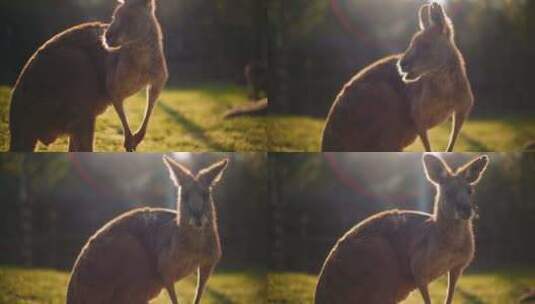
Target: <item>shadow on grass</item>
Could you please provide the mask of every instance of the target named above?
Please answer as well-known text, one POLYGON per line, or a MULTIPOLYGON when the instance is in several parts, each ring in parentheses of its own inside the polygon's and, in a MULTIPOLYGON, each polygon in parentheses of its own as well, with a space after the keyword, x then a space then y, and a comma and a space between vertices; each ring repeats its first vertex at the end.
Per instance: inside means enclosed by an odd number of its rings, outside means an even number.
POLYGON ((162 109, 178 123, 183 126, 185 130, 189 133, 197 140, 202 142, 212 149, 218 151, 226 151, 226 149, 206 136, 203 128, 192 121, 186 118, 184 115, 172 108, 164 102, 160 101, 158 106, 162 109))
POLYGON ((472 293, 465 291, 465 290, 458 287, 457 286, 457 291, 467 302, 473 304, 484 304, 485 302, 480 298, 476 295, 472 293))
POLYGON ((470 146, 474 148, 473 151, 471 148, 470 151, 475 152, 484 152, 491 151, 490 147, 489 147, 480 141, 479 141, 472 137, 467 135, 466 133, 461 133, 460 137, 462 137, 470 146))
POLYGON ((217 103, 229 106, 232 104, 232 96, 246 96, 247 92, 246 87, 240 86, 234 84, 224 83, 204 83, 202 84, 191 84, 189 85, 172 87, 171 89, 182 90, 197 90, 201 92, 206 98, 211 99, 218 102, 217 103))
POLYGON ((208 287, 207 289, 207 293, 211 295, 216 301, 216 303, 227 304, 232 304, 233 302, 226 296, 224 294, 217 291, 208 287))
POLYGON ((517 136, 522 138, 526 138, 527 139, 523 142, 518 142, 518 144, 520 144, 522 148, 527 145, 533 142, 535 142, 535 133, 532 128, 530 128, 511 119, 505 120, 508 124, 514 131, 517 136))

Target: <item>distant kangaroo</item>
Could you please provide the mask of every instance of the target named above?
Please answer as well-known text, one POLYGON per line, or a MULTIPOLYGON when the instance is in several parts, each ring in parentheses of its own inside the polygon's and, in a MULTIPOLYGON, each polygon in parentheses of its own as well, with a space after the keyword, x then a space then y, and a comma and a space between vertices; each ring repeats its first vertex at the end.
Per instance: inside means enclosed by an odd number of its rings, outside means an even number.
POLYGON ((252 61, 245 66, 244 71, 244 75, 246 80, 249 93, 249 100, 254 101, 258 101, 260 98, 261 92, 267 92, 267 87, 268 69, 266 65, 259 61, 252 61))
POLYGON ((11 136, 10 151, 33 151, 38 141, 48 145, 55 141, 59 135, 65 134, 69 136, 69 151, 93 151, 93 146, 96 117, 104 112, 109 105, 113 105, 121 121, 125 138, 124 146, 127 151, 134 151, 145 136, 151 114, 158 97, 166 82, 168 77, 161 30, 155 15, 156 3, 152 0, 119 0, 119 4, 114 13, 111 24, 91 23, 76 26, 57 35, 41 46, 24 67, 13 89, 9 123, 11 136), (123 106, 123 100, 147 86, 147 106, 142 124, 138 131, 133 136, 123 106))
POLYGON ((427 178, 436 186, 437 191, 433 215, 420 212, 395 210, 383 212, 364 220, 344 235, 332 249, 323 266, 316 289, 315 304, 347 304, 351 303, 368 304, 390 304, 402 302, 414 289, 418 288, 426 304, 431 303, 427 285, 440 276, 447 273, 449 280, 446 304, 452 303, 455 288, 457 281, 474 256, 474 238, 472 224, 475 206, 473 199, 474 187, 479 181, 489 161, 487 156, 479 157, 453 173, 450 168, 439 158, 427 153, 423 159, 427 178))
POLYGON ((168 157, 163 158, 178 189, 177 210, 157 209, 146 208, 134 210, 126 213, 109 222, 92 236, 83 248, 74 265, 67 292, 67 304, 147 304, 165 287, 173 304, 178 303, 173 284, 197 270, 198 279, 194 303, 199 304, 208 279, 221 256, 221 249, 216 218, 216 213, 212 196, 212 188, 220 179, 229 160, 224 160, 199 172, 195 177, 187 169, 168 157))
POLYGON ((427 131, 453 115, 453 125, 447 151, 452 152, 460 131, 473 105, 473 95, 466 73, 464 60, 454 41, 454 31, 451 22, 441 5, 434 3, 421 6, 420 13, 420 31, 414 35, 408 49, 402 54, 387 57, 367 67, 346 84, 337 97, 328 115, 322 136, 321 151, 401 151, 420 137, 426 151, 432 151, 427 131))

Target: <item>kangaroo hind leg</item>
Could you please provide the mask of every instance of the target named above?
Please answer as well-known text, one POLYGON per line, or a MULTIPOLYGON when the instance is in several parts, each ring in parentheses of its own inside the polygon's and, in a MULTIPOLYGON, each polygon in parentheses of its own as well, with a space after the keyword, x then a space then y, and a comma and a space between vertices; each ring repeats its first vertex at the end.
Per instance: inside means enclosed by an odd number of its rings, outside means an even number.
POLYGON ((70 135, 69 142, 69 152, 93 152, 93 148, 95 125, 95 117, 90 117, 79 123, 72 131, 70 135))
POLYGON ((36 135, 29 132, 20 132, 12 130, 10 143, 9 152, 33 152, 36 147, 38 139, 36 135))

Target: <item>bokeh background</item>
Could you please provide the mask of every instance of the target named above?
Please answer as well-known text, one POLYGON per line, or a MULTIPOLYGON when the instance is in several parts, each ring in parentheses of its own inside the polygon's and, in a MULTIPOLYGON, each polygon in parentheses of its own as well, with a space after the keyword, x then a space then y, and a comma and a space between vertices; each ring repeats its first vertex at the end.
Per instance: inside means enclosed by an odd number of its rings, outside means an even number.
MULTIPOLYGON (((327 153, 323 154, 277 154, 270 160, 276 169, 278 183, 274 189, 280 203, 271 211, 280 213, 271 228, 279 243, 271 257, 272 267, 279 270, 318 273, 325 259, 336 240, 352 227, 367 217, 382 211, 396 208, 432 212, 434 197, 434 186, 428 182, 424 174, 420 153, 327 153)), ((477 250, 471 269, 517 265, 535 265, 535 244, 532 239, 535 225, 535 154, 505 154, 491 153, 489 167, 476 189, 475 200, 479 208, 479 217, 474 220, 477 250)), ((444 158, 452 168, 458 167, 479 154, 443 154, 444 158)))
MULTIPOLYGON (((192 0, 170 1, 157 0, 157 15, 162 25, 165 38, 165 48, 170 72, 170 84, 196 83, 207 81, 224 81, 244 84, 243 69, 248 62, 262 59, 266 52, 267 36, 262 31, 266 16, 262 1, 232 0, 192 0)), ((0 0, 0 43, 2 47, 0 51, 0 83, 12 85, 25 62, 38 47, 55 34, 79 23, 95 21, 109 22, 113 10, 118 2, 114 0, 0 0)))
MULTIPOLYGON (((176 209, 176 188, 169 178, 169 174, 160 154, 55 154, 48 155, 28 154, 5 154, 0 154, 0 170, 2 211, 0 217, 0 263, 70 270, 79 251, 90 236, 108 221, 129 210, 143 206, 176 209)), ((220 184, 214 189, 214 199, 218 216, 224 256, 220 267, 234 267, 259 266, 264 265, 267 252, 266 200, 267 194, 265 159, 264 154, 228 154, 224 153, 204 154, 179 153, 172 156, 195 172, 224 157, 229 157, 231 161, 220 184)))
MULTIPOLYGON (((417 31, 417 13, 419 6, 429 1, 417 0, 295 0, 291 1, 269 1, 271 42, 270 63, 274 78, 270 99, 271 111, 278 113, 302 114, 325 118, 335 97, 346 82, 361 69, 383 56, 402 52, 407 48, 410 38, 417 31)), ((446 8, 456 29, 456 40, 467 62, 468 72, 476 99, 475 115, 517 113, 524 111, 534 111, 535 90, 532 84, 532 72, 535 66, 535 40, 532 35, 535 30, 535 2, 530 0, 439 0, 446 8)))

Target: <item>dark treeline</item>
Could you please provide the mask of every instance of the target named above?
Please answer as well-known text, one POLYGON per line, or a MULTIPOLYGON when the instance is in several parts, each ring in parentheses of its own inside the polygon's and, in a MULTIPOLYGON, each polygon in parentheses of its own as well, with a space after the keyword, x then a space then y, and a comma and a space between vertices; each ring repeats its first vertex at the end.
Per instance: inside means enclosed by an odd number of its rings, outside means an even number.
MULTIPOLYGON (((411 35, 417 30, 417 9, 426 1, 368 0, 297 0, 293 1, 274 1, 270 7, 271 65, 274 81, 270 101, 272 112, 316 115, 324 118, 335 97, 346 82, 361 69, 383 56, 403 52, 408 46, 411 35)), ((456 40, 465 57, 476 100, 475 115, 500 114, 535 110, 532 100, 535 96, 532 73, 535 68, 535 40, 532 35, 535 30, 535 2, 527 0, 491 0, 487 1, 449 0, 446 7, 456 29, 456 40)))
MULTIPOLYGON (((406 209, 432 212, 434 197, 434 188, 425 178, 421 161, 421 154, 361 154, 298 154, 290 155, 278 154, 271 162, 276 165, 278 178, 278 212, 271 228, 275 237, 272 243, 276 251, 271 254, 271 265, 280 271, 304 271, 317 273, 336 240, 360 221, 378 212, 391 209, 406 209)), ((491 154, 491 164, 477 188, 475 200, 479 208, 479 217, 474 220, 476 240, 476 257, 470 269, 496 268, 519 265, 529 265, 535 262, 535 244, 533 240, 533 224, 535 220, 535 154, 491 154)), ((470 153, 445 156, 448 162, 454 169, 476 155, 470 153)))
MULTIPOLYGON (((225 156, 230 157, 232 162, 214 193, 224 254, 221 267, 265 266, 269 260, 274 269, 317 272, 333 244, 348 229, 372 214, 392 208, 432 211, 434 188, 424 177, 419 154, 270 154, 267 161, 265 154, 202 154, 188 158, 186 154, 180 154, 178 159, 195 171, 225 156)), ((31 155, 4 154, 0 156, 0 200, 3 204, 0 220, 0 263, 29 265, 69 269, 82 246, 98 228, 125 211, 145 206, 175 208, 176 194, 159 154, 137 155, 79 155, 53 154, 31 155)), ((533 224, 535 220, 535 154, 491 154, 491 165, 477 189, 476 196, 480 217, 475 220, 477 253, 473 268, 497 267, 535 262, 535 245, 532 241, 533 224)), ((446 155, 447 162, 455 168, 474 156, 469 154, 446 155)))
MULTIPOLYGON (((2 211, 0 215, 0 264, 11 264, 69 269, 83 245, 94 232, 114 217, 134 208, 146 207, 176 208, 176 189, 169 178, 169 174, 160 154, 83 155, 67 154, 34 155, 2 154, 0 158, 0 175, 2 211)), ((264 154, 223 154, 214 153, 197 155, 177 160, 196 171, 224 157, 230 157, 231 163, 214 192, 223 252, 221 267, 264 267, 267 257, 267 201, 266 163, 264 154)))
MULTIPOLYGON (((235 0, 195 0, 165 1, 157 0, 157 14, 164 30, 165 40, 165 48, 171 76, 170 83, 177 85, 188 83, 205 81, 244 82, 243 69, 246 64, 254 60, 265 60, 267 44, 267 36, 263 31, 266 15, 263 1, 235 0)), ((74 25, 85 22, 96 21, 109 22, 113 9, 118 3, 114 0, 0 0, 0 83, 12 85, 24 64, 38 47, 53 35, 74 25)))

